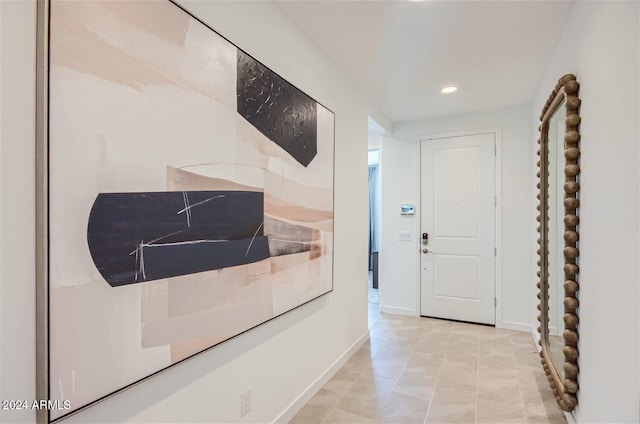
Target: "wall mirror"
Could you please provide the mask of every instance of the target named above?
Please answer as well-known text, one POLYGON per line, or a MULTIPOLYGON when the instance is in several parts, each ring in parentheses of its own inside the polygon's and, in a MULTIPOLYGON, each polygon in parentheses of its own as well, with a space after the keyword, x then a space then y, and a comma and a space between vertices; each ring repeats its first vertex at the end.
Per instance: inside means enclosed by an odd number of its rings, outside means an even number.
POLYGON ((538 208, 539 280, 539 326, 542 363, 557 400, 563 410, 570 411, 577 405, 578 375, 578 333, 579 213, 579 160, 580 120, 579 111, 580 101, 578 94, 579 85, 574 75, 568 73, 559 80, 542 110, 540 127, 538 172, 539 204, 538 208))

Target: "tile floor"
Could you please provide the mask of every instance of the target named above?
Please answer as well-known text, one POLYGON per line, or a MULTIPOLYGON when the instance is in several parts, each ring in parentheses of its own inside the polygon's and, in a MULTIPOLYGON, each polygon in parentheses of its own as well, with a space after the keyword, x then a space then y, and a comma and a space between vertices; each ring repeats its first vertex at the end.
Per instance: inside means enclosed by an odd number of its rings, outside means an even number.
POLYGON ((379 304, 369 303, 370 339, 304 407, 293 419, 292 423, 567 423, 564 415, 556 403, 543 370, 531 334, 497 329, 492 327, 425 318, 409 317, 379 313, 379 304))

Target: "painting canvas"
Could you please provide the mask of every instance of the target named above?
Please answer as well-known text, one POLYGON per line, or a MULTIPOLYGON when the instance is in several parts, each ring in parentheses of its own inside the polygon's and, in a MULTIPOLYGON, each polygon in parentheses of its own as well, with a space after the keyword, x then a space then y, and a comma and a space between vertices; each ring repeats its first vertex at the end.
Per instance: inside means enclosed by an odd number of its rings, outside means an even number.
POLYGON ((332 112, 171 1, 51 1, 49 23, 49 318, 49 399, 67 403, 71 407, 49 412, 53 421, 331 291, 333 270, 333 204, 334 116, 332 112))

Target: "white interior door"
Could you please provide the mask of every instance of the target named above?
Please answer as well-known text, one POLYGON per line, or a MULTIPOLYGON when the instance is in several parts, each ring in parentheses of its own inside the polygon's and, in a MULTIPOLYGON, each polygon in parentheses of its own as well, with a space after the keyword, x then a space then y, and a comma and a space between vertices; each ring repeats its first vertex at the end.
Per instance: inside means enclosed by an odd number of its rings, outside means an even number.
POLYGON ((421 244, 421 315, 489 324, 495 324, 495 133, 488 133, 435 139, 421 140, 421 233, 428 233, 428 244, 421 244))

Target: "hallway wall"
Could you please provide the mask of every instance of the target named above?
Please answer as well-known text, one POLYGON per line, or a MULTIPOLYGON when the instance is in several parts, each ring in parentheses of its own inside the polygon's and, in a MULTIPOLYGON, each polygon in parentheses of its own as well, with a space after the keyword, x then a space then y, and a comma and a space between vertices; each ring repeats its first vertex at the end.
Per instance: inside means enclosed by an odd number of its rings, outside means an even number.
MULTIPOLYGON (((35 227, 35 19, 35 2, 11 2, 1 1, 0 6, 0 55, 1 98, 0 111, 0 319, 0 399, 35 399, 35 227)), ((35 422, 35 411, 14 411, 0 410, 0 422, 35 422)))
POLYGON ((575 73, 580 84, 581 143, 580 267, 579 381, 578 406, 573 413, 578 423, 616 422, 635 422, 639 421, 639 284, 639 176, 638 167, 640 135, 639 124, 640 109, 639 86, 639 2, 602 2, 577 2, 533 103, 532 123, 537 127, 542 106, 559 78, 566 73, 575 73))
POLYGON ((419 242, 417 238, 420 232, 419 203, 419 162, 420 140, 426 137, 465 131, 499 129, 501 140, 502 191, 498 194, 502 204, 502 223, 498 229, 502 245, 498 255, 500 261, 498 271, 501 275, 502 284, 497 289, 499 313, 498 327, 527 331, 531 331, 530 297, 533 292, 529 276, 532 271, 530 245, 533 236, 531 228, 530 213, 535 197, 530 177, 534 169, 529 159, 534 150, 531 144, 530 105, 521 105, 504 109, 471 113, 394 123, 392 138, 383 137, 381 152, 382 186, 382 246, 380 256, 380 266, 381 304, 384 309, 415 315, 419 314, 419 242), (414 217, 400 216, 399 207, 402 202, 415 203, 418 209, 414 217), (412 235, 412 242, 399 241, 399 231, 409 231, 412 235))
MULTIPOLYGON (((205 2, 184 0, 179 2, 229 39, 332 110, 336 115, 335 192, 335 256, 333 292, 233 339, 69 418, 67 422, 269 422, 279 418, 285 420, 315 392, 306 391, 322 380, 322 375, 367 338, 367 221, 367 159, 368 115, 390 128, 390 123, 282 13, 275 4, 268 2, 205 2), (240 391, 252 387, 252 412, 240 418, 240 391)), ((0 6, 2 25, 2 73, 1 196, 0 246, 2 250, 0 308, 1 312, 1 399, 35 399, 35 230, 34 226, 35 206, 35 2, 2 2, 0 6)), ((35 411, 1 411, 1 422, 33 422, 35 411)))

